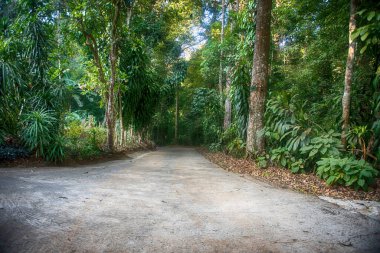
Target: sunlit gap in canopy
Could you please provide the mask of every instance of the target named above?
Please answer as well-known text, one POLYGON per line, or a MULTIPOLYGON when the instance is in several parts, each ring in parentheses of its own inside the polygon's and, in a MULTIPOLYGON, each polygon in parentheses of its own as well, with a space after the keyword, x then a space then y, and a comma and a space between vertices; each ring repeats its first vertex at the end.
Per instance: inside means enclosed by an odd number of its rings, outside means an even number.
POLYGON ((182 51, 181 58, 188 60, 191 58, 191 54, 204 46, 207 40, 207 36, 205 36, 206 29, 203 27, 210 25, 212 19, 212 15, 213 15, 210 11, 206 10, 203 15, 201 22, 201 24, 193 25, 192 25, 190 29, 190 33, 193 40, 189 43, 184 43, 182 46, 182 51))

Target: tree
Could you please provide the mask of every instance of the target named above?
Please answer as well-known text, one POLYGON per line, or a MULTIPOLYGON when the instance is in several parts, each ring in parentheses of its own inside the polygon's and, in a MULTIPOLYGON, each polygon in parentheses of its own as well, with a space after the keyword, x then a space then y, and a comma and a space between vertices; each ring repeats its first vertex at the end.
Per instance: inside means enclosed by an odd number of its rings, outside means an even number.
MULTIPOLYGON (((228 129, 230 127, 232 118, 232 106, 230 97, 231 85, 232 81, 233 69, 230 62, 230 64, 226 68, 226 86, 225 91, 226 95, 224 109, 224 122, 223 126, 224 130, 228 129)), ((232 11, 236 13, 238 13, 239 9, 239 1, 233 2, 235 1, 230 1, 230 5, 228 6, 229 12, 230 36, 233 39, 235 25, 235 21, 231 17, 231 13, 232 11)), ((234 48, 235 50, 236 46, 234 43, 234 48)), ((231 59, 233 57, 233 53, 232 55, 231 59)))
POLYGON ((86 1, 84 4, 78 5, 74 3, 71 12, 73 16, 76 20, 79 28, 93 57, 93 62, 97 69, 98 73, 98 79, 102 87, 104 99, 104 103, 106 108, 105 113, 107 128, 107 141, 106 146, 109 151, 114 151, 115 115, 115 85, 117 81, 117 66, 119 55, 118 55, 121 18, 121 10, 123 1, 119 0, 113 0, 111 4, 106 6, 109 8, 103 9, 100 8, 101 2, 93 1, 86 1), (108 36, 106 28, 100 29, 94 29, 94 23, 102 24, 102 22, 109 23, 111 32, 108 36), (106 65, 104 58, 102 60, 102 55, 105 55, 109 62, 109 78, 107 78, 106 71, 104 69, 106 65), (108 44, 108 53, 105 53, 107 47, 103 46, 108 44))
POLYGON ((223 43, 224 39, 225 21, 226 4, 226 0, 222 0, 222 4, 221 21, 220 43, 220 54, 219 73, 219 83, 218 81, 219 93, 222 94, 223 92, 223 56, 223 43))
POLYGON ((115 106, 114 99, 115 95, 114 91, 117 75, 116 77, 117 71, 118 49, 118 33, 120 14, 121 4, 121 0, 114 0, 113 2, 114 10, 114 14, 112 20, 111 30, 110 47, 110 58, 111 74, 110 83, 108 88, 107 101, 106 118, 108 131, 107 140, 107 148, 112 152, 114 148, 114 138, 115 110, 115 106))
POLYGON ((349 126, 350 116, 350 110, 351 90, 354 62, 356 46, 356 43, 352 35, 356 27, 357 0, 351 0, 350 12, 349 29, 349 46, 346 64, 345 77, 344 91, 342 99, 342 118, 343 122, 342 127, 342 134, 341 138, 344 149, 347 145, 347 141, 346 137, 349 126))
POLYGON ((265 103, 268 79, 269 54, 270 44, 270 27, 272 3, 272 0, 258 0, 257 5, 256 28, 256 33, 254 49, 254 53, 252 73, 249 109, 249 116, 247 132, 247 142, 246 149, 249 154, 255 152, 262 153, 265 149, 265 145, 264 138, 261 132, 264 126, 264 119, 265 103))

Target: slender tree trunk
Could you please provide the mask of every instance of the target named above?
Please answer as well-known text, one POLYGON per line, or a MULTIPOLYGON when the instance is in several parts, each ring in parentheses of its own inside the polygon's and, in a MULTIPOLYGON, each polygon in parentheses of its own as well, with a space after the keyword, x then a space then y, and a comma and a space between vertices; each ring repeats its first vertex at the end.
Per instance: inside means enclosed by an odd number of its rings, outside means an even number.
POLYGON ((356 28, 356 18, 357 0, 351 0, 350 14, 349 29, 349 46, 346 65, 344 91, 342 99, 342 121, 343 119, 341 140, 345 149, 347 145, 346 135, 349 127, 350 113, 351 88, 353 71, 356 46, 356 42, 352 38, 352 33, 356 28))
POLYGON ((224 125, 224 130, 228 129, 231 123, 231 101, 229 97, 230 90, 231 86, 231 77, 232 73, 231 68, 230 66, 227 71, 226 82, 226 87, 225 91, 226 93, 225 106, 224 125))
POLYGON ((120 129, 120 136, 121 138, 120 145, 122 148, 125 144, 124 132, 125 132, 124 128, 123 117, 122 102, 122 98, 120 88, 119 89, 118 93, 119 99, 119 113, 120 129))
POLYGON ((179 95, 178 86, 176 89, 175 106, 176 106, 175 113, 175 144, 179 143, 178 142, 178 124, 179 108, 178 101, 179 95))
POLYGON ((132 10, 134 2, 132 2, 130 6, 127 8, 126 19, 126 24, 128 30, 130 26, 130 23, 132 15, 132 10))
POLYGON ((114 98, 115 94, 114 93, 114 89, 116 81, 116 71, 117 73, 116 67, 118 54, 117 39, 117 32, 118 24, 120 13, 120 0, 116 0, 114 3, 115 10, 111 30, 111 39, 110 58, 111 74, 110 83, 108 89, 108 97, 106 113, 106 119, 108 131, 107 138, 107 147, 109 151, 114 151, 114 132, 115 116, 114 109, 115 111, 114 98))
MULTIPOLYGON (((99 53, 99 49, 95 37, 91 34, 87 32, 85 26, 84 26, 82 18, 78 18, 79 28, 86 40, 86 44, 92 53, 93 57, 93 61, 98 71, 98 79, 103 86, 107 88, 108 83, 107 83, 101 59, 99 53)), ((108 90, 106 90, 104 94, 104 99, 106 105, 108 102, 108 90)), ((106 124, 107 120, 107 109, 106 107, 104 121, 106 124)))
POLYGON ((219 81, 218 86, 220 95, 222 96, 223 92, 223 47, 224 35, 225 17, 226 5, 226 1, 224 0, 222 0, 222 4, 221 27, 220 43, 221 47, 220 53, 220 57, 219 76, 219 81))
POLYGON ((265 143, 264 136, 260 134, 260 133, 264 126, 264 117, 266 94, 267 90, 269 62, 270 36, 271 10, 272 4, 272 0, 258 0, 257 3, 256 28, 256 32, 253 63, 249 107, 249 116, 247 132, 247 146, 246 144, 247 153, 251 153, 255 152, 262 153, 265 151, 265 143))
MULTIPOLYGON (((225 91, 226 95, 225 104, 224 126, 224 130, 229 129, 227 128, 231 125, 232 111, 232 106, 229 94, 230 93, 231 85, 232 79, 231 81, 232 76, 232 72, 233 68, 228 66, 227 70, 226 79, 226 87, 225 91)), ((239 1, 233 1, 231 2, 230 3, 230 9, 234 10, 237 13, 239 10, 239 1)), ((230 21, 230 26, 231 34, 232 32, 233 34, 235 25, 233 21, 230 21)))
MULTIPOLYGON (((120 131, 120 146, 123 147, 125 146, 126 136, 125 136, 126 131, 124 127, 123 118, 123 112, 122 105, 123 107, 122 98, 122 93, 119 86, 118 90, 119 106, 119 113, 120 131)), ((129 30, 131 18, 132 18, 132 10, 134 2, 133 0, 127 8, 126 15, 126 26, 128 30, 129 30)))

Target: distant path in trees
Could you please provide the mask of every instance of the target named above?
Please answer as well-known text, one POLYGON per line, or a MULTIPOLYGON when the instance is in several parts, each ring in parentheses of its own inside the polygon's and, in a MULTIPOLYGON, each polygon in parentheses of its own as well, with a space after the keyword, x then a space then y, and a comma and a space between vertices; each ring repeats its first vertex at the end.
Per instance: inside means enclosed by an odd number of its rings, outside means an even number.
POLYGON ((0 169, 0 252, 380 252, 380 225, 379 221, 348 211, 314 197, 274 187, 258 181, 252 180, 227 172, 208 161, 192 148, 174 147, 165 147, 153 152, 136 154, 134 158, 78 167, 26 169, 0 169))

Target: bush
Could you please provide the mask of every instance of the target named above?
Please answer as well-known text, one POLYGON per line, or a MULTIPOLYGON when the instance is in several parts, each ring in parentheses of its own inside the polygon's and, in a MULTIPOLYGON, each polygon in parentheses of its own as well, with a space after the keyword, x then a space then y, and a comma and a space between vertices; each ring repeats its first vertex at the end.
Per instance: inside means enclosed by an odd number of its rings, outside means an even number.
POLYGON ((76 120, 69 123, 65 129, 66 147, 72 157, 81 159, 99 155, 102 152, 103 146, 106 140, 106 129, 99 127, 91 126, 91 124, 82 123, 76 120))
POLYGON ((212 152, 222 151, 221 150, 221 148, 222 146, 220 142, 216 142, 218 143, 211 143, 208 147, 208 149, 212 152))
POLYGON ((348 158, 324 158, 316 163, 318 164, 317 172, 317 176, 325 180, 328 185, 336 184, 354 187, 357 191, 360 188, 367 190, 369 185, 370 185, 374 182, 374 178, 378 176, 378 171, 371 166, 370 164, 363 160, 356 160, 352 157, 348 158))
POLYGON ((63 136, 57 136, 52 142, 48 149, 47 153, 46 158, 48 161, 52 161, 56 163, 58 162, 62 162, 64 160, 65 156, 65 140, 63 136))
POLYGON ((334 157, 339 157, 340 153, 339 149, 343 148, 343 147, 339 138, 341 134, 337 133, 333 133, 335 132, 331 129, 327 134, 313 138, 311 139, 310 144, 301 148, 301 154, 307 154, 307 157, 310 158, 321 157, 325 156, 334 157))
POLYGON ((315 169, 316 163, 318 161, 322 158, 329 157, 335 157, 337 158, 341 156, 339 149, 342 149, 343 147, 339 138, 341 134, 336 133, 331 129, 329 132, 321 136, 316 137, 312 138, 309 144, 305 146, 300 149, 302 155, 307 155, 303 158, 307 167, 311 169, 311 168, 315 169))
POLYGON ((29 152, 23 148, 19 147, 0 146, 0 161, 9 161, 14 160, 20 158, 25 158, 29 157, 29 152))
POLYGON ((268 162, 269 156, 267 155, 265 156, 259 156, 256 158, 256 162, 260 169, 261 168, 266 168, 268 166, 268 162))
POLYGON ((37 156, 45 157, 47 147, 48 147, 50 142, 53 138, 56 131, 54 131, 54 124, 56 121, 52 113, 46 110, 42 109, 43 110, 36 110, 24 115, 22 119, 23 128, 21 132, 21 138, 24 142, 27 148, 31 150, 35 150, 37 156))
POLYGON ((270 155, 270 160, 276 164, 289 169, 294 173, 299 173, 297 172, 303 171, 305 161, 302 159, 298 159, 298 160, 289 152, 288 148, 284 147, 282 147, 275 149, 271 150, 270 155))
POLYGON ((270 160, 275 163, 275 164, 280 165, 283 167, 290 168, 291 162, 292 164, 295 160, 295 159, 290 153, 286 147, 280 147, 270 151, 270 160))
POLYGON ((243 157, 245 154, 246 149, 246 145, 244 141, 238 137, 234 139, 227 144, 227 152, 233 156, 238 157, 243 157))

